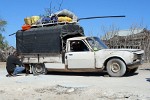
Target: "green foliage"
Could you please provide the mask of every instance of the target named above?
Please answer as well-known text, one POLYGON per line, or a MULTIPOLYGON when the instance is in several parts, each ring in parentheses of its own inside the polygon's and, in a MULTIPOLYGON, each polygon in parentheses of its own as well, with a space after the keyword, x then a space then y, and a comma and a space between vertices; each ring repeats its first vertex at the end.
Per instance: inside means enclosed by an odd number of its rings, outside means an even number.
POLYGON ((6 31, 5 30, 5 25, 8 23, 5 21, 0 19, 0 49, 6 49, 4 48, 8 47, 8 42, 4 39, 6 38, 2 36, 2 32, 6 31))
POLYGON ((6 21, 0 19, 0 32, 6 31, 5 30, 4 28, 7 23, 6 21))

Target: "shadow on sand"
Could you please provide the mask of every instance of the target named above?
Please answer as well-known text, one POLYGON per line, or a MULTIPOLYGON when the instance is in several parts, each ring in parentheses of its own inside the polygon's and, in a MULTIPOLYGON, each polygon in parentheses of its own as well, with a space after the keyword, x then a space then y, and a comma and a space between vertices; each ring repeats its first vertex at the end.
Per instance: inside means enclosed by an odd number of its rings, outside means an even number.
POLYGON ((146 78, 146 81, 150 82, 150 78, 146 78))
MULTIPOLYGON (((69 76, 79 76, 92 77, 101 77, 99 76, 106 77, 110 77, 107 72, 48 72, 47 76, 48 75, 56 75, 69 76)), ((137 73, 133 73, 135 74, 126 74, 122 77, 129 77, 134 76, 139 74, 137 73)))
POLYGON ((140 69, 138 70, 143 70, 150 71, 150 68, 146 68, 144 69, 140 69))
POLYGON ((90 77, 95 76, 93 77, 97 76, 95 77, 104 76, 108 75, 107 72, 48 72, 47 76, 48 75, 57 75, 70 76, 83 76, 90 77))

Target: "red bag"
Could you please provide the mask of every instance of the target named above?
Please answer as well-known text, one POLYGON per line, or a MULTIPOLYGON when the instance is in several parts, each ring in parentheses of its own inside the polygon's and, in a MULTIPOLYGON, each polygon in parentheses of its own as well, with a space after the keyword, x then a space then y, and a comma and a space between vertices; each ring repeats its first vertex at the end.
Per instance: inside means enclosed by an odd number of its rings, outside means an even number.
POLYGON ((23 31, 28 30, 31 28, 31 25, 28 25, 26 24, 22 26, 22 30, 25 30, 23 31))

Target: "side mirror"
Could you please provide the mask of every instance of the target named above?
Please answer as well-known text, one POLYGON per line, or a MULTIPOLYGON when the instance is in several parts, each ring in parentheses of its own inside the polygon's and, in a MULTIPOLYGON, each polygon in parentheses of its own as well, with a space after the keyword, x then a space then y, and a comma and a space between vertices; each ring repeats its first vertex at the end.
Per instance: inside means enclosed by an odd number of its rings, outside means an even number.
POLYGON ((97 47, 94 47, 94 51, 98 51, 97 47))

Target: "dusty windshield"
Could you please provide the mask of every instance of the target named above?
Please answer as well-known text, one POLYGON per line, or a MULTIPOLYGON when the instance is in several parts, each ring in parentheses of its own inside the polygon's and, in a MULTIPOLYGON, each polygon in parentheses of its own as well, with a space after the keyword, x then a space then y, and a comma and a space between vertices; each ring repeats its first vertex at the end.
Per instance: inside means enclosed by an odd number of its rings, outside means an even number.
POLYGON ((107 49, 108 47, 97 37, 88 37, 87 40, 90 45, 93 49, 95 51, 103 49, 107 49))

